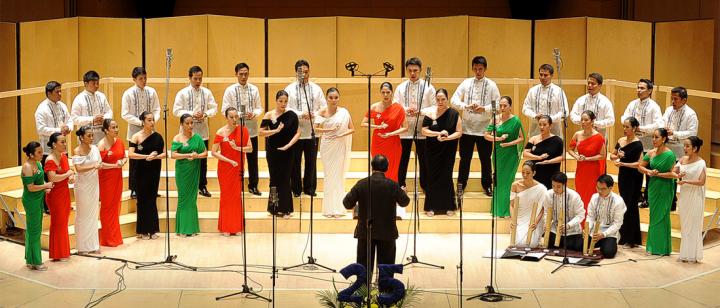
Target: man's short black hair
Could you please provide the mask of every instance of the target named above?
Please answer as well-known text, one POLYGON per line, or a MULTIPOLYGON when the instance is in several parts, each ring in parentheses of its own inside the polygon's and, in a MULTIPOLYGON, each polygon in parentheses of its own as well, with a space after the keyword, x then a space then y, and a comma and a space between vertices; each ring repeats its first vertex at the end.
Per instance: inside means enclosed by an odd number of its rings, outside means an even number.
POLYGON ((371 162, 371 164, 373 171, 387 172, 388 168, 388 162, 387 158, 383 155, 379 154, 374 156, 371 162))

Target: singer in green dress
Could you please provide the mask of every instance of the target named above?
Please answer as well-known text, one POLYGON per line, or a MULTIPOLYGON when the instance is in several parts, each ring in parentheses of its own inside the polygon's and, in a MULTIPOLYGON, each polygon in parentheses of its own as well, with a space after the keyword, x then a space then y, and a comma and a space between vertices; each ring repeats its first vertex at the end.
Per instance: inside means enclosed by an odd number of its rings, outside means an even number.
POLYGON ((26 213, 25 248, 25 256, 26 264, 29 269, 43 271, 48 268, 43 264, 41 253, 41 241, 43 210, 43 206, 45 195, 45 190, 53 187, 51 182, 45 184, 44 177, 44 173, 40 161, 43 155, 43 150, 38 142, 31 141, 23 150, 27 157, 27 161, 22 165, 21 177, 23 185, 22 203, 26 213))
POLYGON ((649 224, 646 245, 645 244, 647 253, 655 255, 669 255, 672 251, 671 226, 670 213, 672 202, 676 192, 674 183, 678 175, 672 171, 676 161, 676 157, 673 152, 666 145, 668 138, 668 131, 662 127, 654 131, 652 137, 653 149, 649 151, 644 156, 640 162, 639 171, 649 176, 648 188, 649 224))
POLYGON ((496 217, 510 217, 510 196, 511 186, 515 178, 515 176, 523 149, 524 139, 524 133, 521 122, 518 117, 512 114, 512 99, 507 96, 502 96, 499 102, 499 114, 496 119, 496 122, 488 125, 485 135, 485 139, 495 144, 495 152, 493 155, 493 166, 496 166, 496 183, 494 183, 492 216, 496 217), (493 129, 496 129, 496 135, 493 137, 493 129))
POLYGON ((192 128, 194 120, 192 116, 184 113, 181 117, 182 132, 174 137, 171 148, 172 156, 175 160, 175 179, 178 192, 178 201, 176 215, 175 233, 182 237, 197 235, 200 231, 199 226, 197 205, 198 191, 198 184, 200 177, 200 158, 207 158, 207 151, 203 139, 197 134, 193 133, 192 128))

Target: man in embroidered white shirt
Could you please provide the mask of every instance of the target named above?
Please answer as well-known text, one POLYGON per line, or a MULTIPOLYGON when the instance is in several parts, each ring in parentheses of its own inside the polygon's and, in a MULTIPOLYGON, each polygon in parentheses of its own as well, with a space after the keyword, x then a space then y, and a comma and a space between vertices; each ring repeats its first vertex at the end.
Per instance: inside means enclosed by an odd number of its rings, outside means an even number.
MULTIPOLYGON (((127 132, 126 137, 129 142, 134 134, 142 130, 142 121, 138 118, 143 112, 147 111, 152 112, 155 121, 157 122, 160 117, 160 104, 159 97, 155 89, 146 85, 147 81, 147 73, 144 67, 134 67, 131 73, 133 79, 134 85, 125 91, 122 96, 121 117, 128 122, 127 132)), ((130 158, 129 163, 129 169, 128 186, 131 192, 131 198, 135 198, 135 168, 136 160, 130 158)))
MULTIPOLYGON (((561 172, 557 172, 552 177, 552 189, 548 190, 546 199, 543 205, 544 209, 543 213, 548 213, 549 208, 553 207, 553 216, 547 219, 552 219, 551 228, 551 233, 549 236, 549 248, 562 248, 566 247, 570 250, 578 251, 582 251, 582 232, 581 223, 585 217, 585 210, 581 199, 578 193, 570 188, 566 188, 567 182, 567 176, 561 172), (558 236, 558 232, 561 237, 559 247, 554 246, 556 236, 558 236), (565 191, 567 191, 567 206, 564 206, 565 202, 565 191), (565 220, 560 219, 563 210, 565 214, 565 220), (567 240, 567 246, 564 245, 567 240)), ((537 217, 536 221, 540 221, 541 217, 537 217)))
POLYGON ((295 71, 302 83, 296 81, 288 85, 285 90, 288 94, 288 107, 298 114, 299 122, 300 138, 295 146, 295 152, 293 169, 291 171, 291 188, 295 197, 299 197, 302 191, 307 195, 316 196, 315 192, 317 185, 317 175, 316 168, 317 154, 319 143, 319 139, 316 135, 314 141, 311 135, 312 131, 311 124, 318 111, 327 105, 323 91, 316 83, 309 81, 310 75, 310 69, 309 64, 305 59, 301 59, 295 62, 295 71), (305 165, 302 181, 300 172, 303 156, 305 165))
POLYGON ((95 71, 91 70, 84 74, 83 79, 85 90, 78 94, 75 98, 72 105, 71 114, 72 119, 75 126, 80 127, 86 125, 92 126, 94 135, 93 143, 96 144, 106 136, 102 129, 102 124, 105 119, 113 119, 113 111, 107 100, 106 95, 99 91, 98 92, 100 75, 95 71))
POLYGON ((460 160, 458 173, 458 182, 466 188, 474 148, 476 147, 481 164, 482 187, 486 195, 492 196, 491 185, 491 163, 492 143, 484 139, 484 135, 492 119, 492 102, 500 103, 500 92, 495 82, 485 76, 487 67, 487 59, 482 56, 477 56, 472 59, 471 65, 475 76, 465 80, 460 84, 452 97, 451 102, 455 108, 462 111, 462 119, 463 133, 459 141, 459 150, 460 160))
MULTIPOLYGON (((203 70, 198 66, 194 66, 189 69, 188 75, 191 84, 182 89, 177 93, 173 107, 173 113, 176 117, 180 117, 184 114, 190 114, 193 118, 193 132, 199 135, 204 141, 206 148, 208 147, 209 133, 208 118, 214 116, 217 112, 217 105, 210 90, 202 86, 203 70)), ((207 171, 207 158, 201 158, 201 168, 199 184, 199 194, 206 197, 212 196, 207 189, 207 179, 206 175, 207 171)))
POLYGON ((655 129, 664 126, 661 110, 657 103, 651 97, 654 86, 653 82, 647 79, 640 79, 637 85, 637 98, 629 103, 621 119, 621 122, 630 117, 635 117, 640 124, 637 135, 642 143, 645 153, 653 148, 652 141, 652 134, 655 129))
POLYGON ((248 83, 249 73, 249 66, 245 63, 240 63, 235 66, 235 72, 238 82, 227 87, 224 93, 221 110, 223 116, 229 107, 234 107, 238 112, 245 111, 241 116, 244 120, 244 124, 248 130, 249 137, 253 147, 253 151, 246 154, 249 174, 248 191, 255 195, 262 195, 257 187, 259 179, 258 174, 258 125, 257 120, 263 109, 258 87, 252 84, 248 83))
POLYGON ((401 137, 402 154, 398 171, 398 182, 404 189, 406 185, 407 170, 414 137, 415 139, 415 157, 418 161, 419 175, 420 188, 425 189, 426 165, 424 158, 426 137, 421 134, 422 124, 424 117, 422 110, 435 105, 435 90, 433 86, 420 77, 422 67, 422 63, 420 59, 416 57, 410 57, 405 63, 406 75, 408 79, 402 82, 396 89, 393 100, 403 106, 406 112, 406 121, 408 129, 401 137))
POLYGON ((604 95, 600 93, 603 82, 603 76, 600 74, 595 72, 588 75, 587 82, 587 93, 576 100, 571 111, 570 116, 571 121, 575 124, 580 125, 582 113, 588 110, 592 111, 596 116, 594 123, 597 130, 607 139, 607 129, 612 128, 615 122, 613 106, 611 101, 604 95))
POLYGON ((626 206, 622 198, 617 194, 611 191, 615 180, 609 175, 606 174, 599 177, 596 185, 597 193, 592 196, 588 206, 587 220, 589 228, 588 232, 595 232, 596 228, 596 224, 600 224, 596 233, 590 234, 589 241, 597 240, 593 248, 599 248, 604 258, 614 258, 616 254, 617 250, 618 233, 623 223, 626 206))
POLYGON ((58 132, 66 136, 72 131, 73 123, 67 107, 61 100, 61 84, 56 81, 51 81, 46 84, 45 90, 46 98, 39 104, 34 114, 37 134, 38 134, 39 141, 43 148, 43 166, 45 159, 52 151, 47 144, 50 136, 54 133, 58 132))
POLYGON ((665 126, 668 132, 668 140, 667 145, 674 153, 678 160, 685 155, 683 141, 691 136, 697 136, 699 124, 697 114, 687 103, 688 94, 686 88, 680 86, 671 89, 671 98, 672 106, 667 107, 663 116, 665 126))
POLYGON ((552 121, 551 132, 559 137, 564 138, 562 130, 563 122, 563 116, 569 112, 567 98, 563 90, 558 86, 552 83, 552 79, 554 74, 554 68, 549 64, 544 64, 539 67, 538 76, 540 83, 530 88, 525 99, 523 106, 522 111, 530 120, 530 127, 527 136, 533 136, 539 134, 539 129, 536 121, 543 115, 551 116, 552 121))

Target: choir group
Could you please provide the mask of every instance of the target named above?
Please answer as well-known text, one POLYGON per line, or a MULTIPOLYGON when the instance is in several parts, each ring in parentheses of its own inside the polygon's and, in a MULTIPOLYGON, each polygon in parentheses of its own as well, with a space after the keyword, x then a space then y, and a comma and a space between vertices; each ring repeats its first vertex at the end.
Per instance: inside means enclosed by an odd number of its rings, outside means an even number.
MULTIPOLYGON (((481 165, 481 182, 484 193, 494 197, 492 216, 512 218, 513 246, 543 247, 541 239, 546 232, 550 245, 581 250, 583 228, 606 258, 615 256, 618 244, 633 247, 642 244, 638 206, 649 205, 650 216, 646 252, 665 256, 671 254, 670 213, 677 201, 682 224, 681 261, 701 261, 705 171, 705 162, 697 155, 703 143, 697 136, 697 114, 687 105, 687 89, 680 87, 672 88, 672 105, 663 113, 652 98, 653 82, 642 78, 637 85, 637 94, 620 119, 625 134, 610 148, 607 133, 616 124, 612 102, 600 92, 604 79, 598 72, 587 75, 587 94, 578 98, 570 111, 564 91, 552 82, 554 70, 548 63, 538 67, 539 84, 530 88, 521 108, 532 124, 526 133, 519 117, 513 114, 513 99, 501 95, 495 82, 486 77, 487 59, 479 55, 470 62, 474 76, 463 81, 452 96, 421 78, 422 62, 413 56, 404 63, 407 79, 395 87, 387 81, 380 85, 381 101, 372 105, 360 125, 372 128, 371 155, 383 154, 390 164, 385 175, 404 189, 412 144, 419 164, 419 188, 425 193, 425 215, 454 215, 457 208, 452 175, 457 151, 460 157, 457 181, 467 187, 473 151, 477 151, 481 165), (574 190, 566 187, 568 177, 559 170, 566 153, 578 160, 574 190), (616 181, 605 173, 608 162, 618 166, 618 195, 611 190, 616 181), (567 133, 568 152, 562 126, 566 118, 582 127, 580 131, 567 133), (492 184, 492 159, 497 163, 496 182, 492 184), (514 181, 521 159, 526 159, 521 168, 522 179, 514 181), (681 189, 676 202, 676 185, 681 189)), ((50 213, 50 260, 65 261, 71 256, 67 229, 71 208, 69 184, 74 183, 76 210, 75 225, 78 254, 98 254, 101 246, 117 246, 123 243, 118 218, 123 184, 122 167, 129 161, 129 186, 132 198, 137 198, 137 237, 154 240, 159 230, 157 203, 162 158, 173 157, 175 164, 174 178, 178 193, 175 233, 183 237, 199 234, 197 195, 210 197, 206 179, 208 151, 218 160, 217 174, 220 187, 218 230, 227 237, 243 231, 241 203, 245 159, 248 167, 247 191, 258 196, 258 137, 264 137, 271 185, 278 188, 278 205, 268 202, 268 212, 288 219, 293 214, 293 197, 316 194, 316 157, 319 149, 324 168, 323 214, 330 218, 344 217, 345 173, 348 169, 354 123, 348 110, 340 106, 340 91, 334 87, 324 91, 310 80, 310 64, 301 59, 294 64, 299 79, 276 93, 274 107, 264 113, 257 86, 248 83, 250 67, 243 62, 234 67, 238 82, 226 88, 219 113, 228 121, 212 135, 207 121, 219 111, 211 90, 202 86, 203 70, 195 65, 188 70, 189 85, 177 92, 171 113, 180 121, 180 131, 173 137, 169 155, 154 123, 161 117, 157 91, 146 85, 147 73, 141 66, 132 70, 133 85, 122 94, 121 118, 127 122, 127 152, 107 97, 97 89, 100 77, 94 70, 83 75, 85 89, 75 97, 70 110, 61 100, 61 85, 53 80, 45 85, 46 98, 34 112, 39 142, 32 141, 23 148, 28 160, 22 165, 23 203, 27 213, 26 262, 30 269, 45 270, 40 253, 43 207, 50 213), (67 139, 73 129, 79 141, 69 156, 67 139), (98 231, 98 216, 103 227, 98 231)), ((397 217, 405 217, 404 208, 397 207, 397 217)))

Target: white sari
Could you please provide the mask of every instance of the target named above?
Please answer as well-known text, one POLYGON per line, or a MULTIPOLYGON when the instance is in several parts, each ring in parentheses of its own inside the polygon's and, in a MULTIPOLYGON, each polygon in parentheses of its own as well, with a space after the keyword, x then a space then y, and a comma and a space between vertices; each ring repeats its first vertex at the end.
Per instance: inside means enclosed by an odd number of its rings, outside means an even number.
MULTIPOLYGON (((704 219, 703 220, 704 211, 705 187, 695 185, 685 184, 680 186, 680 192, 677 203, 681 224, 681 234, 682 238, 679 259, 694 262, 703 260, 703 238, 702 238, 704 219)), ((685 172, 684 180, 698 180, 702 172, 706 168, 706 164, 704 160, 700 159, 693 163, 683 165, 679 161, 676 165, 680 167, 680 173, 685 172)))
MULTIPOLYGON (((76 204, 76 217, 75 222, 76 244, 76 248, 78 252, 90 252, 99 250, 98 224, 99 202, 99 182, 97 169, 93 169, 82 173, 77 173, 74 188, 74 192, 76 204)), ((97 166, 101 159, 99 151, 95 145, 91 145, 91 149, 87 156, 72 156, 73 164, 77 167, 82 167, 97 166)))
MULTIPOLYGON (((510 244, 516 247, 528 247, 527 242, 527 238, 530 222, 532 216, 538 217, 537 216, 543 208, 544 200, 547 195, 547 190, 545 186, 539 183, 532 187, 511 195, 511 199, 520 197, 519 207, 517 210, 517 225, 515 229, 516 234, 515 243, 510 244), (532 213, 533 202, 537 204, 535 213, 532 213)), ((529 247, 533 248, 538 247, 544 230, 544 216, 536 224, 536 228, 531 236, 529 247)))
POLYGON ((327 216, 334 215, 345 215, 346 211, 342 202, 345 195, 345 174, 348 170, 350 165, 350 155, 352 140, 351 135, 339 138, 335 138, 348 130, 348 125, 351 120, 350 115, 346 108, 337 107, 336 113, 327 118, 318 117, 318 123, 321 123, 323 128, 330 128, 338 126, 338 129, 333 132, 328 132, 323 134, 319 149, 324 168, 324 187, 323 214, 327 216))

